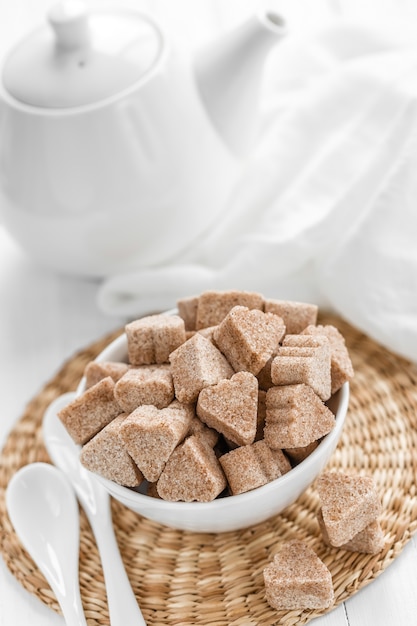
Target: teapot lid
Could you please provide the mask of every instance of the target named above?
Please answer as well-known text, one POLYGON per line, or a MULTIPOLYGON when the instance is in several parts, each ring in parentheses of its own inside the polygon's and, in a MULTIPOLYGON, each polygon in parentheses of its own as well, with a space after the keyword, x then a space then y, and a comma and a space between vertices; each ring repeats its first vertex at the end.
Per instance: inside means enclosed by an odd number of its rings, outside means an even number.
POLYGON ((160 59, 164 48, 164 39, 160 30, 152 19, 136 11, 128 9, 114 11, 106 10, 88 11, 85 4, 71 0, 52 7, 48 14, 48 24, 43 25, 27 37, 11 51, 5 62, 3 70, 3 84, 9 94, 22 103, 43 108, 67 108, 94 104, 122 93, 149 75, 160 59))

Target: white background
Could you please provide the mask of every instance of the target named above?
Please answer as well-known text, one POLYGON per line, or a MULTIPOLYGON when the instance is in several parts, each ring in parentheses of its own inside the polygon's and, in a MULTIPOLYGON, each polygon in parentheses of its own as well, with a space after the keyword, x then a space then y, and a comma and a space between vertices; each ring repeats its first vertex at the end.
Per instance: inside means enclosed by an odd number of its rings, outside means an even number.
MULTIPOLYGON (((96 304, 97 282, 73 277, 63 277, 34 266, 9 238, 0 225, 0 387, 1 391, 0 440, 1 446, 8 433, 23 412, 26 404, 54 374, 66 359, 107 332, 121 326, 125 320, 108 317, 98 311, 96 304)), ((372 626, 417 624, 417 543, 413 538, 398 558, 377 580, 346 603, 313 623, 319 626, 372 626)), ((164 22, 165 26, 183 38, 185 45, 192 47, 250 13, 257 4, 244 0, 162 0, 143 2, 124 3, 149 10, 164 22)), ((314 28, 337 14, 367 20, 389 21, 401 11, 407 20, 417 19, 417 1, 402 1, 380 2, 365 0, 304 1, 273 3, 282 6, 294 29, 314 28)), ((0 626, 57 626, 63 623, 63 619, 21 588, 0 559, 0 626)), ((13 41, 42 19, 50 3, 44 0, 0 0, 0 52, 2 56, 13 41)))

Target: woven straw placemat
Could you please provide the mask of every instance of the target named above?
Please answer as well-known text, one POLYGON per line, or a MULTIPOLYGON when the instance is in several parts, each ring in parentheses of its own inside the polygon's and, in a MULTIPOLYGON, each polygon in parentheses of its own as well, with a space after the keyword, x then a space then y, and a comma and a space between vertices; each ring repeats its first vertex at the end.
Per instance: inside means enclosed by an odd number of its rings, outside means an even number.
MULTIPOLYGON (((332 316, 322 316, 320 322, 336 325, 345 337, 355 369, 348 416, 342 437, 328 467, 345 471, 355 470, 374 477, 383 503, 381 522, 386 540, 384 551, 374 556, 327 548, 321 540, 316 519, 319 498, 312 487, 280 515, 249 529, 221 534, 198 534, 174 530, 142 518, 116 502, 112 503, 113 518, 117 537, 128 575, 148 626, 172 625, 191 626, 263 626, 304 624, 324 611, 305 611, 275 612, 264 600, 263 569, 283 540, 297 537, 306 541, 316 552, 332 572, 336 606, 371 582, 396 558, 417 528, 417 367, 391 353, 340 319, 332 316)), ((5 506, 5 489, 11 477, 22 466, 33 461, 49 461, 41 436, 41 424, 45 409, 55 397, 76 387, 86 364, 119 334, 120 330, 103 338, 72 357, 29 404, 9 436, 1 455, 0 478, 0 545, 5 563, 23 587, 53 609, 59 611, 55 598, 44 578, 20 544, 9 521, 5 506)), ((99 556, 88 522, 82 511, 80 545, 80 582, 82 599, 89 626, 109 624, 106 596, 99 556)))

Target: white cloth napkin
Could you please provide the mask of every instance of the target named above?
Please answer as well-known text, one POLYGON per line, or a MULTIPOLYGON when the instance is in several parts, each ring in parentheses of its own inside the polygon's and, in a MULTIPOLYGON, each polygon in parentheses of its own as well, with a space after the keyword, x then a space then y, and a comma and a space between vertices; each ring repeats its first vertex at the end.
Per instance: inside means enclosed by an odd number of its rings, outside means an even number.
POLYGON ((178 298, 196 294, 208 288, 256 290, 269 297, 309 301, 334 311, 390 349, 413 360, 417 358, 417 46, 364 25, 335 22, 308 40, 289 39, 275 50, 268 63, 262 102, 262 130, 257 147, 244 167, 241 178, 232 195, 224 219, 167 266, 141 269, 121 275, 108 277, 100 287, 98 304, 105 312, 133 317, 174 306, 178 298))

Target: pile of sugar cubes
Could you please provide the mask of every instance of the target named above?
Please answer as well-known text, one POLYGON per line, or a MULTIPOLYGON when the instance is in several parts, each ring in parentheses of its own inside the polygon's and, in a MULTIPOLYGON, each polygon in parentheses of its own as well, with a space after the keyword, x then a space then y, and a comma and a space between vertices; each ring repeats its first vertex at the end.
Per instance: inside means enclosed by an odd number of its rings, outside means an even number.
POLYGON ((128 351, 127 362, 90 362, 85 369, 86 389, 60 412, 59 416, 74 441, 82 446, 80 460, 86 468, 126 487, 136 488, 145 483, 148 495, 172 501, 211 501, 220 496, 239 494, 259 487, 279 477, 308 456, 334 427, 335 416, 325 403, 354 373, 343 335, 332 325, 317 326, 317 306, 307 303, 268 299, 257 293, 241 291, 207 291, 197 296, 178 301, 178 314, 154 314, 128 323, 125 328, 128 351))

